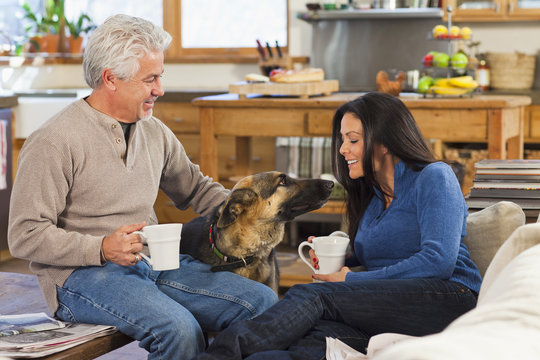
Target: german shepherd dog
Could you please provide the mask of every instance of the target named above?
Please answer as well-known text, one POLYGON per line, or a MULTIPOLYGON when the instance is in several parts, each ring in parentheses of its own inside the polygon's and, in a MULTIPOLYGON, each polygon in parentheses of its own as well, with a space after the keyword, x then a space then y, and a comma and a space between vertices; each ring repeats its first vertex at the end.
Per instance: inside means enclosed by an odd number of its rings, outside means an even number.
POLYGON ((322 207, 328 200, 334 185, 332 181, 317 179, 294 179, 283 173, 274 171, 260 173, 243 178, 233 188, 225 202, 216 208, 209 218, 199 217, 185 224, 182 230, 181 253, 186 253, 201 261, 213 266, 211 271, 230 271, 267 285, 278 293, 279 275, 274 249, 282 240, 284 235, 285 223, 293 219, 297 216, 322 207))

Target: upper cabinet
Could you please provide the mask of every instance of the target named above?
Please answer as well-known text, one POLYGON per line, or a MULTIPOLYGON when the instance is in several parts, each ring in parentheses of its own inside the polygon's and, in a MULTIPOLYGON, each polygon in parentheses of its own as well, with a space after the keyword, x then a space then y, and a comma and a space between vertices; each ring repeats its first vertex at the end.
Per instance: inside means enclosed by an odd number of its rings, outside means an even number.
MULTIPOLYGON (((451 6, 453 10, 451 19, 455 22, 476 21, 527 21, 540 20, 540 0, 448 0, 447 5, 451 6)), ((445 13, 445 18, 447 17, 447 13, 445 13)))

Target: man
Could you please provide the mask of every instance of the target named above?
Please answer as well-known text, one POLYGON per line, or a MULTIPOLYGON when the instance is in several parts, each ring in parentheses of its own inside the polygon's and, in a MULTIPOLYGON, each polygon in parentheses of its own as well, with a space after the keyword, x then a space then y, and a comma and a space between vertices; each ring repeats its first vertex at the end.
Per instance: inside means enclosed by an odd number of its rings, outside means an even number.
POLYGON ((118 14, 110 18, 94 32, 85 51, 83 64, 86 82, 93 90, 89 97, 74 102, 29 136, 20 154, 18 171, 11 201, 9 232, 10 251, 14 256, 30 260, 31 270, 36 273, 51 312, 64 321, 114 325, 122 332, 140 341, 140 346, 149 351, 149 359, 190 358, 205 348, 203 332, 221 330, 236 320, 256 316, 278 300, 270 288, 229 272, 211 273, 210 267, 186 255, 180 255, 180 269, 167 271, 155 271, 137 254, 144 249, 139 236, 131 233, 156 222, 153 205, 160 187, 181 210, 191 205, 196 212, 206 216, 225 199, 229 191, 201 173, 198 166, 190 162, 181 144, 164 124, 151 115, 156 98, 164 94, 160 79, 164 70, 164 53, 172 40, 168 33, 145 20, 118 14))

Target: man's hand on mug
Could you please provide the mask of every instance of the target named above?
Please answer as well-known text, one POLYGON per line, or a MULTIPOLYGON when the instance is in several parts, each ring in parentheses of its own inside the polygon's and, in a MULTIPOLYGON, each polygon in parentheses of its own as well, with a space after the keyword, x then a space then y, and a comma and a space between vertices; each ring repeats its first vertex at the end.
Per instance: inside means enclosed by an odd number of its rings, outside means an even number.
POLYGON ((105 237, 102 242, 102 247, 103 255, 107 261, 110 261, 123 266, 130 266, 135 265, 140 259, 140 255, 137 254, 144 248, 139 235, 130 233, 140 230, 146 225, 146 221, 138 224, 125 225, 120 227, 111 234, 105 237))
POLYGON ((345 266, 340 270, 340 271, 335 273, 329 274, 313 274, 312 277, 313 279, 318 280, 330 282, 336 282, 345 281, 346 275, 347 273, 351 271, 349 267, 345 266))

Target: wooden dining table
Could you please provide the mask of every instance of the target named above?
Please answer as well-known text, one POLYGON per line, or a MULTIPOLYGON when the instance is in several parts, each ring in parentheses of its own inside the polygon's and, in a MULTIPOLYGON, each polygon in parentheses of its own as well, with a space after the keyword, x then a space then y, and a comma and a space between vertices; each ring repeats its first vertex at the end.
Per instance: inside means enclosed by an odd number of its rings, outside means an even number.
MULTIPOLYGON (((193 105, 199 107, 201 150, 200 166, 203 173, 215 179, 219 179, 217 150, 220 135, 236 136, 236 176, 250 175, 251 138, 262 136, 283 137, 296 136, 331 136, 332 119, 337 107, 364 94, 362 93, 335 93, 328 96, 314 96, 307 98, 276 96, 249 95, 245 98, 241 98, 236 94, 222 94, 197 98, 192 101, 193 105)), ((425 137, 446 142, 487 143, 488 157, 492 159, 523 159, 523 126, 526 106, 531 104, 531 97, 516 95, 478 95, 450 98, 424 97, 419 94, 405 94, 399 97, 412 113, 425 137)))

